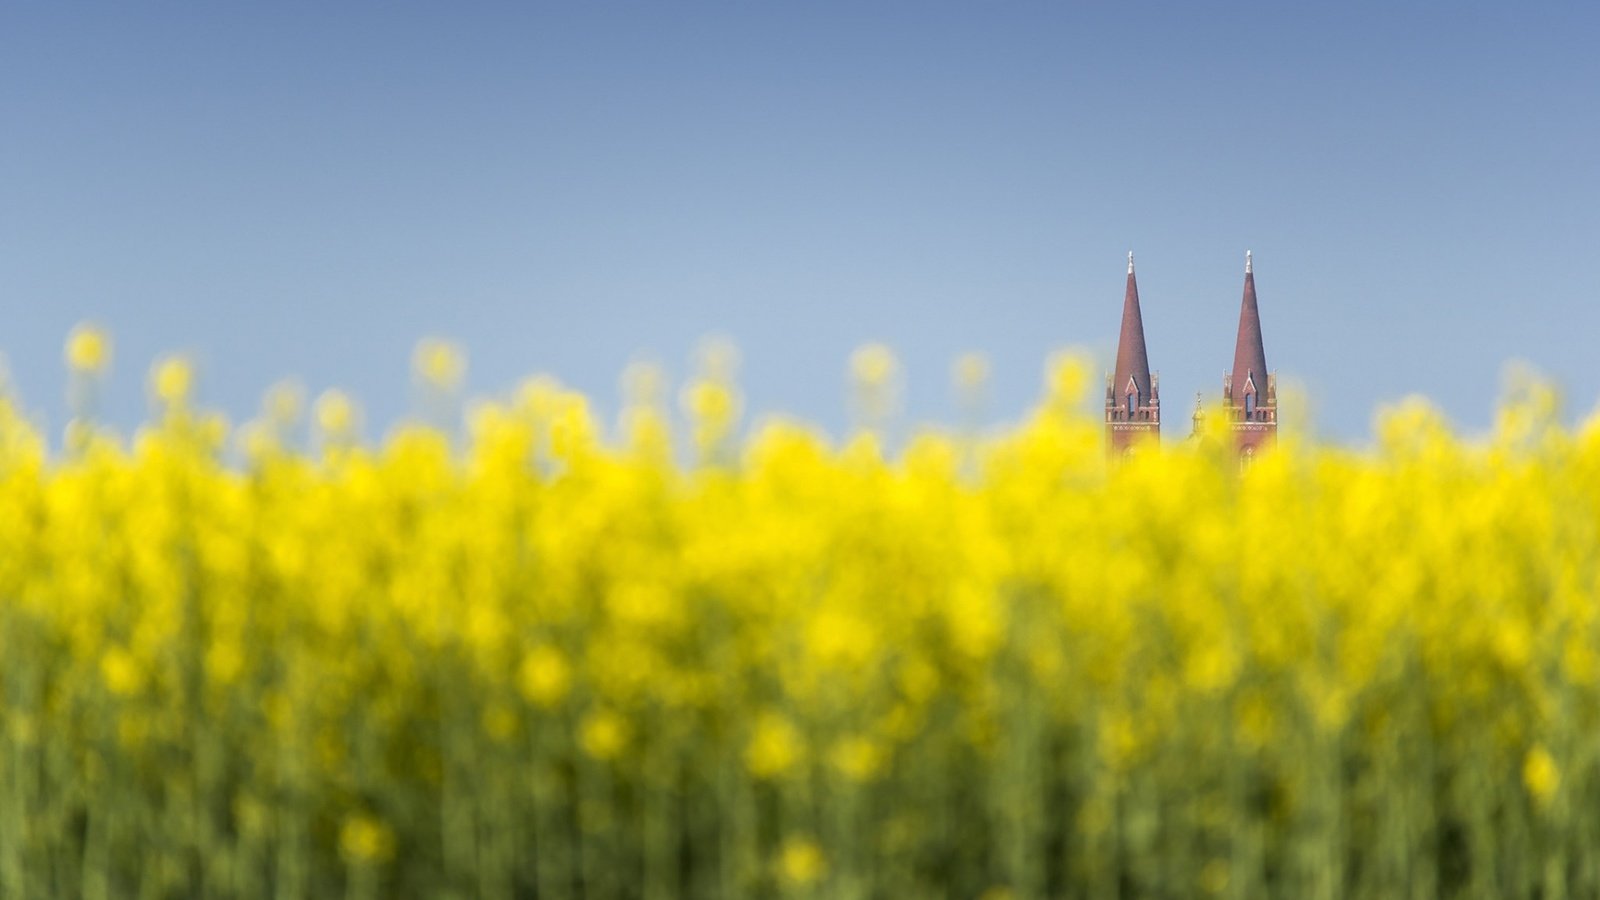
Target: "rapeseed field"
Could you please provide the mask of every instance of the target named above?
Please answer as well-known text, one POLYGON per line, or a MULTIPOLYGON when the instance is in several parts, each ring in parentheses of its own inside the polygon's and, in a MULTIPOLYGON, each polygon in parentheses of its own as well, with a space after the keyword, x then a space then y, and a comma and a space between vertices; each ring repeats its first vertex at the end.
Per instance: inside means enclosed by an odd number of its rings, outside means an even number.
MULTIPOLYGON (((856 356, 858 429, 841 441, 781 419, 746 428, 730 366, 716 355, 675 395, 648 369, 633 372, 620 424, 604 428, 587 399, 545 378, 460 413, 463 358, 447 343, 417 349, 418 420, 369 443, 350 397, 272 391, 259 419, 233 428, 193 403, 193 371, 179 358, 155 366, 150 424, 120 439, 92 416, 109 340, 86 328, 66 348, 78 417, 53 451, 10 395, 0 400, 0 897, 913 898, 1600 897, 1600 421, 1563 427, 1548 388, 1529 381, 1511 391, 1492 434, 1467 440, 1420 401, 1384 413, 1371 450, 1354 451, 1291 434, 1241 472, 1219 415, 1199 441, 1176 438, 1108 466, 1082 360, 1052 363, 1037 407, 1011 428, 918 433, 892 443, 881 433, 896 381, 894 357, 877 347, 856 356)), ((981 359, 957 365, 966 392, 984 376, 981 359)))

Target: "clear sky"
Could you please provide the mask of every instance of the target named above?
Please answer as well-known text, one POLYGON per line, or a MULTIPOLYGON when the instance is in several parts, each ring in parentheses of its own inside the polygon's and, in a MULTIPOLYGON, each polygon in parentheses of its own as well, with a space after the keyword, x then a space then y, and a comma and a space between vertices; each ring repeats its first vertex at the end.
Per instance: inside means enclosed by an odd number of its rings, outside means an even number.
POLYGON ((0 4, 0 348, 29 407, 58 432, 64 413, 61 339, 82 318, 108 325, 119 342, 107 415, 130 424, 144 412, 144 370, 159 351, 189 351, 203 369, 202 400, 242 418, 280 377, 354 391, 378 427, 407 411, 409 353, 418 337, 444 335, 469 348, 472 393, 504 392, 524 374, 548 371, 615 411, 618 372, 632 359, 653 359, 680 376, 699 337, 723 333, 741 346, 748 406, 843 426, 847 355, 868 339, 888 342, 906 364, 908 420, 950 419, 949 363, 963 350, 991 357, 995 419, 1013 418, 1037 395, 1042 365, 1053 347, 1085 347, 1108 364, 1119 324, 1126 251, 1136 251, 1151 364, 1160 371, 1170 436, 1186 434, 1195 391, 1214 399, 1232 359, 1245 249, 1253 249, 1268 359, 1283 381, 1304 384, 1322 433, 1361 442, 1377 404, 1420 391, 1469 431, 1489 424, 1505 361, 1523 359, 1562 382, 1574 417, 1595 408, 1600 385, 1600 7, 1593 4, 849 3, 18 3, 0 4))

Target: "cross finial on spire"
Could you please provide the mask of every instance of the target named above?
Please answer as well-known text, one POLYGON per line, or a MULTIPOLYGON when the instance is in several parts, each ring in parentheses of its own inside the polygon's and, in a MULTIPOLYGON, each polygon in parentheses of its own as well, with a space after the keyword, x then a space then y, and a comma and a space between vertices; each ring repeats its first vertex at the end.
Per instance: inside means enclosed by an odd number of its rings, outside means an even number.
POLYGON ((1247 250, 1246 256, 1245 273, 1248 274, 1252 274, 1252 256, 1251 251, 1247 250))
POLYGON ((1134 262, 1133 253, 1130 249, 1128 253, 1128 274, 1134 274, 1134 262))

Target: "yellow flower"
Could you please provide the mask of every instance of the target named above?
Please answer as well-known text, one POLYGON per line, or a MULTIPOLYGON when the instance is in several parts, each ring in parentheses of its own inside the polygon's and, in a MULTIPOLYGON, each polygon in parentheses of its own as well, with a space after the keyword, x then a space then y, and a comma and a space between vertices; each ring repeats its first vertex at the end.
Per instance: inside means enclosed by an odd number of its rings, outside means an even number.
POLYGON ((114 647, 101 656, 101 672, 107 687, 114 695, 127 696, 139 693, 143 689, 146 678, 144 668, 134 656, 124 648, 114 647))
POLYGON ((602 761, 615 759, 621 754, 630 737, 630 729, 626 720, 611 710, 602 709, 591 713, 584 719, 580 727, 580 742, 584 752, 591 757, 602 761))
POLYGON ((257 464, 271 455, 279 449, 277 438, 265 427, 258 423, 246 423, 235 434, 237 443, 247 459, 253 464, 257 464))
POLYGON ((881 745, 866 736, 855 736, 842 739, 835 744, 830 755, 831 760, 836 769, 851 781, 860 782, 870 781, 883 770, 887 755, 881 745))
POLYGON ((736 399, 733 392, 725 383, 709 380, 695 380, 684 387, 682 403, 685 410, 695 419, 712 426, 725 424, 733 418, 736 408, 736 399))
POLYGON ((189 399, 193 388, 193 367, 187 360, 181 357, 172 356, 159 360, 152 369, 150 383, 153 394, 161 403, 168 407, 184 406, 189 399))
POLYGON ((783 880, 792 885, 801 886, 810 885, 823 877, 826 872, 826 860, 821 849, 814 840, 807 837, 794 836, 787 839, 782 846, 779 859, 779 870, 783 880))
POLYGON ((417 344, 412 356, 412 368, 417 378, 423 383, 440 390, 450 391, 459 387, 464 379, 467 367, 466 356, 456 344, 438 339, 426 339, 417 344))
POLYGON ((860 616, 829 611, 818 614, 811 621, 805 631, 806 643, 813 657, 823 666, 841 668, 846 670, 859 669, 869 664, 878 648, 874 628, 860 616))
POLYGON ((206 672, 209 677, 220 684, 230 684, 238 678, 246 663, 245 649, 233 640, 219 640, 213 642, 206 652, 205 663, 206 672))
POLYGON ((1535 745, 1526 755, 1522 771, 1524 785, 1538 804, 1544 806, 1551 802, 1560 786, 1561 778, 1560 771, 1553 757, 1543 745, 1535 745))
POLYGON ((654 406, 662 402, 666 381, 666 377, 659 366, 651 362, 635 361, 626 367, 620 379, 623 395, 628 404, 634 406, 654 406))
POLYGON ((561 653, 553 647, 543 645, 533 648, 523 660, 518 673, 518 685, 523 696, 536 705, 547 708, 555 707, 567 694, 571 678, 570 669, 561 653))
POLYGON ((286 381, 273 385, 265 394, 262 404, 266 419, 279 429, 288 427, 300 420, 305 404, 305 390, 298 382, 286 381))
POLYGON ((1185 683, 1197 693, 1214 693, 1229 687, 1235 679, 1240 663, 1237 655, 1227 641, 1221 638, 1206 640, 1191 652, 1185 666, 1185 683))
POLYGON ((1089 372, 1082 355, 1074 353, 1057 353, 1048 361, 1046 369, 1046 384, 1048 397, 1051 404, 1063 407, 1073 407, 1082 399, 1089 380, 1089 372))
POLYGON ((787 772, 800 762, 803 747, 799 733, 792 723, 777 713, 767 712, 758 718, 745 752, 745 760, 748 770, 759 778, 774 778, 787 772))
MULTIPOLYGON (((696 803, 750 827, 733 843, 672 848, 687 885, 729 874, 743 887, 797 895, 850 893, 890 866, 937 866, 950 794, 998 817, 970 850, 998 867, 969 892, 1023 896, 1057 863, 1107 885, 1152 865, 1195 896, 1251 892, 1269 871, 1293 894, 1317 874, 1293 860, 1323 852, 1292 823, 1433 779, 1456 781, 1509 758, 1526 802, 1457 810, 1466 829, 1506 828, 1572 843, 1567 812, 1592 801, 1567 742, 1600 701, 1599 418, 1569 429, 1547 388, 1518 389, 1493 435, 1466 439, 1420 400, 1382 416, 1375 446, 1357 451, 1290 435, 1243 471, 1231 451, 1234 423, 1220 409, 1200 426, 1208 439, 1151 444, 1137 460, 1108 464, 1099 412, 1082 409, 1088 370, 1080 359, 1053 360, 1039 405, 1014 425, 957 439, 932 428, 904 442, 874 431, 832 441, 810 426, 775 422, 735 447, 732 363, 706 360, 682 396, 697 440, 718 450, 681 462, 657 372, 633 370, 621 428, 607 429, 584 395, 538 378, 509 398, 472 404, 466 436, 409 424, 360 451, 355 403, 333 390, 313 407, 322 452, 299 450, 300 395, 269 393, 258 420, 242 428, 186 408, 194 374, 181 359, 164 360, 150 376, 158 413, 127 442, 94 422, 92 373, 110 354, 66 348, 80 405, 60 458, 8 393, 0 397, 0 744, 46 765, 54 791, 31 791, 30 816, 73 822, 118 772, 160 782, 166 761, 192 754, 194 735, 238 764, 175 785, 187 805, 234 813, 237 835, 260 843, 298 821, 309 892, 399 889, 380 864, 404 850, 450 845, 393 873, 478 884, 473 863, 504 864, 494 833, 496 823, 559 821, 616 859, 652 859, 634 816, 696 803), (1183 799, 1166 837, 1197 852, 1165 860, 1138 834, 1163 796, 1183 799), (1227 852, 1231 834, 1257 835, 1248 868, 1227 852), (446 820, 414 815, 417 797, 446 798, 446 820), (1353 797, 1342 759, 1373 759, 1353 797), (1393 750, 1421 739, 1434 749, 1423 761, 1393 750), (236 465, 219 446, 249 447, 252 465, 236 465)), ((864 421, 883 422, 900 373, 886 348, 867 348, 852 362, 864 421)), ((181 831, 166 789, 121 791, 118 817, 181 831)), ((1354 815, 1338 831, 1343 858, 1360 867, 1384 853, 1385 829, 1354 815)), ((461 383, 450 348, 431 347, 415 361, 425 391, 461 383)), ((1507 886, 1532 896, 1546 870, 1532 865, 1507 886)), ((22 869, 45 872, 50 861, 21 842, 22 869)), ((1380 877, 1415 882, 1406 859, 1380 877)))
POLYGON ((346 817, 340 828, 339 835, 340 851, 346 860, 355 864, 370 864, 383 862, 392 858, 395 848, 395 840, 393 832, 387 825, 375 818, 363 814, 346 817))
POLYGON ((1235 709, 1237 731, 1244 744, 1254 750, 1268 746, 1278 734, 1278 716, 1273 706, 1265 697, 1258 693, 1252 693, 1237 703, 1235 709))
POLYGON ((108 334, 96 326, 85 323, 75 327, 68 337, 64 354, 66 362, 72 370, 93 375, 101 374, 109 367, 112 356, 112 343, 108 334))
POLYGON ((895 375, 898 367, 894 354, 884 344, 872 343, 858 348, 851 356, 850 367, 853 378, 862 386, 868 388, 878 388, 888 384, 895 375))
POLYGON ((328 390, 319 396, 315 404, 315 414, 318 426, 324 434, 337 438, 349 438, 357 428, 358 416, 355 404, 347 394, 338 390, 328 390))

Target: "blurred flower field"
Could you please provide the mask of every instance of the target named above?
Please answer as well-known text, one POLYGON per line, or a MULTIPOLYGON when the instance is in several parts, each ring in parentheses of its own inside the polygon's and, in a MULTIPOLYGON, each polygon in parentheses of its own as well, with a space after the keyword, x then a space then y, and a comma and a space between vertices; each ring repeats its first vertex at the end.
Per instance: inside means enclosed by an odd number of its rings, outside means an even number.
MULTIPOLYGON (((1515 388, 1492 435, 1466 440, 1419 401, 1384 414, 1373 450, 1355 452, 1292 435, 1241 473, 1220 431, 1107 467, 1099 420, 1083 412, 1089 372, 1079 360, 1052 365, 1038 407, 1007 430, 916 433, 889 454, 877 429, 893 399, 894 359, 881 349, 857 355, 859 431, 839 442, 782 420, 744 430, 731 366, 712 358, 670 404, 657 376, 635 371, 619 426, 602 428, 586 399, 544 379, 460 415, 461 356, 446 344, 418 348, 418 420, 367 443, 351 398, 271 392, 259 419, 233 429, 192 403, 193 372, 176 358, 154 368, 152 422, 132 438, 115 437, 86 413, 51 452, 12 399, 0 399, 0 897, 920 898, 1598 897, 1600 882, 1600 421, 1568 429, 1540 384, 1515 388)), ((110 344, 83 330, 67 346, 76 406, 89 412, 110 344)), ((984 375, 980 359, 956 366, 966 392, 984 375)))

